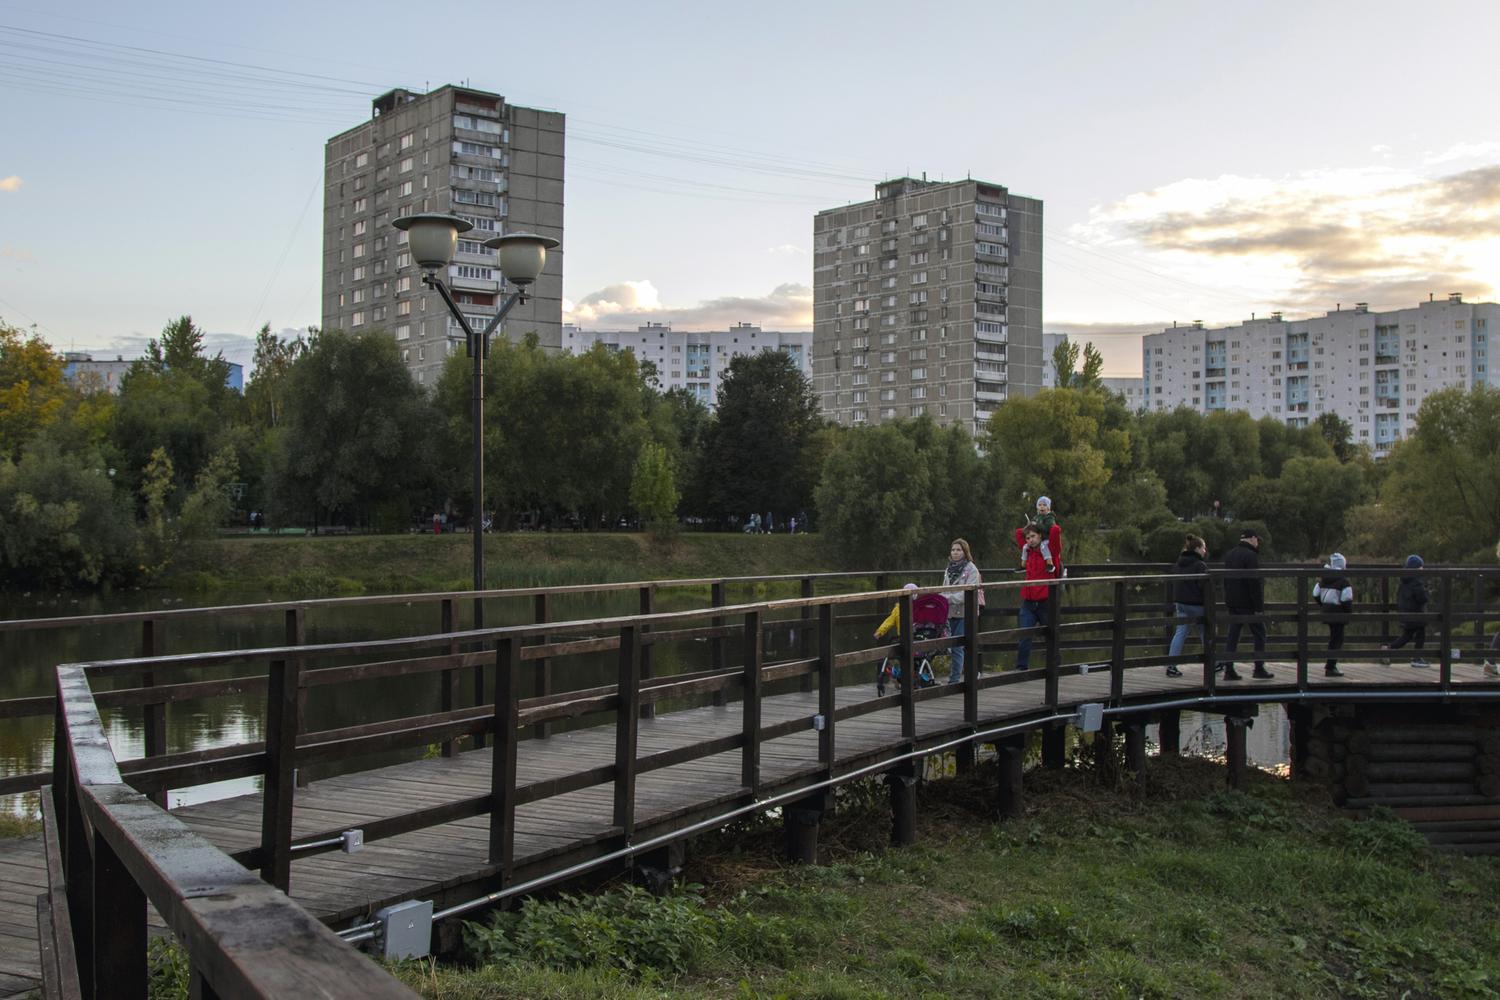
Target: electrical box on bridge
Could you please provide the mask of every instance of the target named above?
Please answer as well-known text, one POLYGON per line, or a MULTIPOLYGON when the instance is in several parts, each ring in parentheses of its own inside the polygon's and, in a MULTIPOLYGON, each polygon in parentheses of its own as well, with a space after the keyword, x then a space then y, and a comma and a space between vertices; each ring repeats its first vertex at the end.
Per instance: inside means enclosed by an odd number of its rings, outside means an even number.
POLYGON ((1085 732, 1098 732, 1102 727, 1104 707, 1102 703, 1087 703, 1079 706, 1077 713, 1078 727, 1085 732))
POLYGON ((374 918, 379 921, 381 930, 380 940, 382 957, 386 959, 401 959, 427 956, 430 952, 432 929, 433 901, 427 900, 403 902, 377 911, 374 918))

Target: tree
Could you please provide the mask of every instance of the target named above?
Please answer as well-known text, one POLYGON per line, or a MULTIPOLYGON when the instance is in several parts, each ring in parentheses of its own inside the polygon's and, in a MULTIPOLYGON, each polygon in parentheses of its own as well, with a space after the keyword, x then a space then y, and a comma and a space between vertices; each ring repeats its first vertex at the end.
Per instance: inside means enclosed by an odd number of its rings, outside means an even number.
POLYGON ((1001 516, 1013 528, 1031 511, 1034 498, 1045 493, 1053 499, 1059 517, 1090 529, 1104 513, 1108 488, 1113 474, 1131 467, 1129 417, 1119 399, 1108 394, 1049 389, 1029 398, 1011 399, 989 419, 981 444, 986 455, 1001 516))
POLYGON ((332 331, 320 334, 315 343, 295 361, 288 376, 283 441, 273 469, 273 505, 284 518, 304 517, 315 523, 373 524, 378 516, 392 523, 405 525, 425 500, 424 492, 431 482, 431 413, 425 397, 401 361, 394 340, 378 330, 355 334, 332 331))
POLYGON ((25 338, 19 329, 0 321, 0 458, 18 458, 25 443, 41 430, 59 418, 71 393, 64 378, 64 361, 35 333, 25 338))
POLYGON ((809 382, 786 352, 768 351, 732 358, 718 389, 716 414, 707 434, 701 471, 702 485, 709 513, 722 519, 755 511, 779 514, 781 521, 811 504, 819 471, 805 459, 820 423, 818 405, 809 382))
POLYGON ((663 445, 648 441, 642 445, 635 462, 630 489, 630 501, 643 523, 658 533, 669 532, 675 525, 675 513, 679 498, 672 468, 663 445))
POLYGON ((1074 387, 1080 389, 1091 390, 1102 388, 1103 356, 1091 342, 1084 344, 1083 353, 1083 365, 1080 373, 1074 381, 1074 387))
POLYGON ((1319 434, 1328 444, 1340 462, 1349 462, 1354 458, 1358 450, 1353 441, 1353 429, 1350 423, 1332 412, 1326 412, 1319 415, 1315 424, 1319 434))
POLYGON ((129 499, 117 492, 99 455, 58 451, 47 439, 38 439, 16 463, 0 457, 0 579, 15 585, 76 586, 132 577, 136 570, 136 537, 129 499))
POLYGON ((1081 346, 1065 338, 1058 342, 1053 351, 1052 360, 1055 372, 1055 388, 1065 389, 1074 387, 1081 346))
POLYGON ((825 463, 816 495, 821 531, 849 565, 886 566, 930 557, 928 540, 934 491, 927 464, 921 460, 914 439, 896 426, 886 425, 873 428, 855 428, 847 431, 825 463))
POLYGON ((1456 387, 1428 396, 1418 411, 1415 432, 1395 447, 1387 460, 1387 476, 1380 494, 1381 505, 1397 515, 1392 519, 1404 528, 1398 535, 1408 547, 1446 559, 1491 559, 1500 530, 1500 390, 1479 385, 1469 392, 1456 387))
POLYGON ((1245 483, 1239 494, 1236 509, 1242 517, 1262 520, 1276 538, 1278 550, 1284 555, 1300 557, 1325 556, 1345 543, 1347 515, 1366 497, 1363 475, 1358 466, 1341 463, 1335 458, 1296 457, 1286 462, 1278 479, 1256 476, 1245 483))
POLYGON ((939 427, 930 415, 925 414, 915 419, 896 422, 893 426, 914 443, 918 460, 925 466, 932 489, 927 510, 922 518, 921 553, 929 561, 948 551, 954 537, 963 537, 969 542, 976 559, 993 558, 997 550, 1010 545, 1006 527, 1001 524, 988 469, 969 434, 960 426, 939 427))
POLYGON ((176 372, 200 382, 216 398, 225 391, 230 366, 220 353, 211 358, 205 355, 203 349, 204 333, 193 322, 190 316, 184 315, 164 326, 160 339, 149 340, 145 357, 131 367, 132 372, 139 368, 158 374, 176 372))
POLYGON ((674 478, 679 490, 679 513, 686 515, 701 515, 706 508, 702 493, 699 471, 705 439, 711 420, 710 411, 693 394, 682 389, 670 389, 665 394, 647 390, 645 398, 646 421, 651 439, 663 446, 674 472, 674 478))
POLYGON ((308 349, 308 341, 300 335, 286 341, 271 333, 268 323, 257 332, 251 380, 245 394, 250 417, 255 424, 268 428, 278 426, 284 416, 286 385, 290 372, 297 359, 308 349))

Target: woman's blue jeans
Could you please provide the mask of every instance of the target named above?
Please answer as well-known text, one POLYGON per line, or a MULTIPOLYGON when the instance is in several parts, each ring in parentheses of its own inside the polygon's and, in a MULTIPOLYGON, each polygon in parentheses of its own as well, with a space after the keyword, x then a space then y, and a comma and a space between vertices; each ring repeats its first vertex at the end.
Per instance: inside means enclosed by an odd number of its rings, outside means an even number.
POLYGON ((1200 642, 1206 642, 1206 635, 1203 622, 1205 611, 1204 606, 1176 603, 1176 617, 1186 620, 1177 625, 1171 640, 1169 651, 1170 656, 1177 656, 1181 654, 1194 620, 1196 620, 1200 638, 1200 642))

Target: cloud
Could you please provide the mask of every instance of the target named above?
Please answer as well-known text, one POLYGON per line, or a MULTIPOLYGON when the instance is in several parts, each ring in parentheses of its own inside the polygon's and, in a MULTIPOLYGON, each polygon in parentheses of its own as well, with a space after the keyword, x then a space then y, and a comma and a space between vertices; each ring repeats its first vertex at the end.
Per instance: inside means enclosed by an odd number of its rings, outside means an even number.
POLYGON ((1500 158, 1500 141, 1483 141, 1479 142, 1458 142, 1444 151, 1426 153, 1422 162, 1429 166, 1438 166, 1459 161, 1492 161, 1500 158))
POLYGON ((14 247, 9 245, 0 246, 0 258, 16 261, 20 263, 34 263, 36 258, 30 251, 23 248, 14 247))
POLYGON ((767 253, 777 255, 805 255, 809 252, 806 248, 791 244, 784 244, 767 248, 767 253))
POLYGON ((1408 306, 1432 292, 1463 291, 1476 298, 1494 294, 1493 277, 1500 272, 1500 165, 1486 165, 1435 177, 1386 167, 1305 172, 1282 178, 1227 176, 1211 179, 1187 179, 1133 195, 1093 211, 1088 222, 1073 229, 1073 235, 1095 245, 1138 255, 1141 262, 1192 278, 1198 284, 1220 288, 1253 286, 1252 298, 1286 310, 1331 308, 1336 302, 1364 301, 1376 308, 1408 306))
POLYGON ((595 329, 633 328, 648 322, 668 323, 683 330, 723 330, 738 322, 748 322, 769 330, 803 330, 811 328, 813 293, 808 286, 795 283, 781 284, 763 297, 727 296, 702 301, 691 306, 668 306, 661 303, 655 286, 649 281, 627 281, 611 285, 583 297, 576 303, 564 302, 564 321, 595 329))
POLYGON ((9 192, 13 192, 19 190, 23 183, 22 178, 16 175, 11 175, 0 179, 0 191, 9 192))

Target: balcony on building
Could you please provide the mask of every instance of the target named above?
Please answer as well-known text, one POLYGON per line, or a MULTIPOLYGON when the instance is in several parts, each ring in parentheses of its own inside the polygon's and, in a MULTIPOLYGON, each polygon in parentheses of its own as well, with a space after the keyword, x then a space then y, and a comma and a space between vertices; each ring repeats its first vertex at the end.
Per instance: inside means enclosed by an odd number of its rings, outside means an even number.
POLYGON ((984 361, 1005 363, 1007 359, 1005 344, 991 346, 982 342, 976 345, 975 356, 976 361, 984 361))
POLYGON ((980 330, 976 323, 975 336, 976 341, 989 344, 1006 344, 1008 340, 1008 326, 1002 323, 999 332, 980 330))
POLYGON ((1004 402, 1007 397, 1007 385, 1002 382, 985 382, 976 380, 974 394, 976 400, 992 402, 1004 402))

